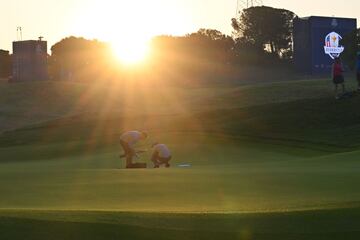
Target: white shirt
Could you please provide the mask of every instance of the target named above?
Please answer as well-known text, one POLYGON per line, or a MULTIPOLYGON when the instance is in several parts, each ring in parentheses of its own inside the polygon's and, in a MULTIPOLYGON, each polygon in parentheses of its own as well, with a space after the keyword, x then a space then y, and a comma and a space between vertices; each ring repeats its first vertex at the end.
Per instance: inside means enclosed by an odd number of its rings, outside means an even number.
POLYGON ((142 133, 137 131, 128 131, 121 135, 120 139, 125 142, 129 144, 131 146, 135 145, 136 143, 140 141, 142 137, 142 133))
POLYGON ((164 158, 166 158, 171 157, 171 153, 168 147, 164 144, 158 144, 154 146, 154 151, 159 153, 159 157, 164 158))

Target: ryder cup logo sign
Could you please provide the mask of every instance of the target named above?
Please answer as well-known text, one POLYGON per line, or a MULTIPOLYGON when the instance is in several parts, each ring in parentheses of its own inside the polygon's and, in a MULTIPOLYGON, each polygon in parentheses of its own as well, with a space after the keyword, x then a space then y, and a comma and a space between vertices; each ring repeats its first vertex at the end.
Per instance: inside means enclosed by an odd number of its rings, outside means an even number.
POLYGON ((325 45, 324 49, 326 54, 327 54, 333 59, 338 58, 343 51, 344 51, 344 47, 342 46, 340 46, 340 41, 342 38, 339 34, 335 32, 332 32, 328 34, 325 39, 325 45))

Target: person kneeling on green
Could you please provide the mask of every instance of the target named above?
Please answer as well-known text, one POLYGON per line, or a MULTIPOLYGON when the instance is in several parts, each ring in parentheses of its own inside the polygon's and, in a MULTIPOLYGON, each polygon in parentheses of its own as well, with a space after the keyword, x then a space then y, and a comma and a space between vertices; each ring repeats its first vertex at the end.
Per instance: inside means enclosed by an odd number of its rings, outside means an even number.
POLYGON ((158 168, 162 165, 165 165, 166 169, 170 167, 169 161, 170 161, 172 157, 171 153, 169 149, 165 144, 156 143, 154 144, 153 145, 153 153, 151 159, 151 160, 154 164, 154 168, 158 168))

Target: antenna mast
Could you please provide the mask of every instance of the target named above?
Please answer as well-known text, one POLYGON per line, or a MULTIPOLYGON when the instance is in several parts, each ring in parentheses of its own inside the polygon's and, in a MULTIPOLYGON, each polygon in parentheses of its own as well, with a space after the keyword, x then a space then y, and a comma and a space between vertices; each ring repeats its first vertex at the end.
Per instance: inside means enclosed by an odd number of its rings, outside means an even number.
POLYGON ((263 5, 263 1, 261 0, 238 0, 237 3, 236 18, 238 19, 240 16, 243 10, 248 8, 257 6, 261 6, 263 5))
POLYGON ((17 41, 22 41, 23 39, 22 31, 22 27, 20 26, 18 27, 17 28, 17 41))

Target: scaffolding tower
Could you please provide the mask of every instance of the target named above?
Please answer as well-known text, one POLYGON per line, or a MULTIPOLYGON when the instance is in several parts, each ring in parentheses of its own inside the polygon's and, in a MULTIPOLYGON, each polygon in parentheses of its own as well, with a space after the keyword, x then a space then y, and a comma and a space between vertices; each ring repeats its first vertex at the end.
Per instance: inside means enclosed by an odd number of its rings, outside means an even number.
POLYGON ((241 12, 245 9, 252 7, 258 6, 262 6, 263 5, 263 1, 261 0, 238 0, 237 3, 236 17, 239 18, 241 14, 241 12))

